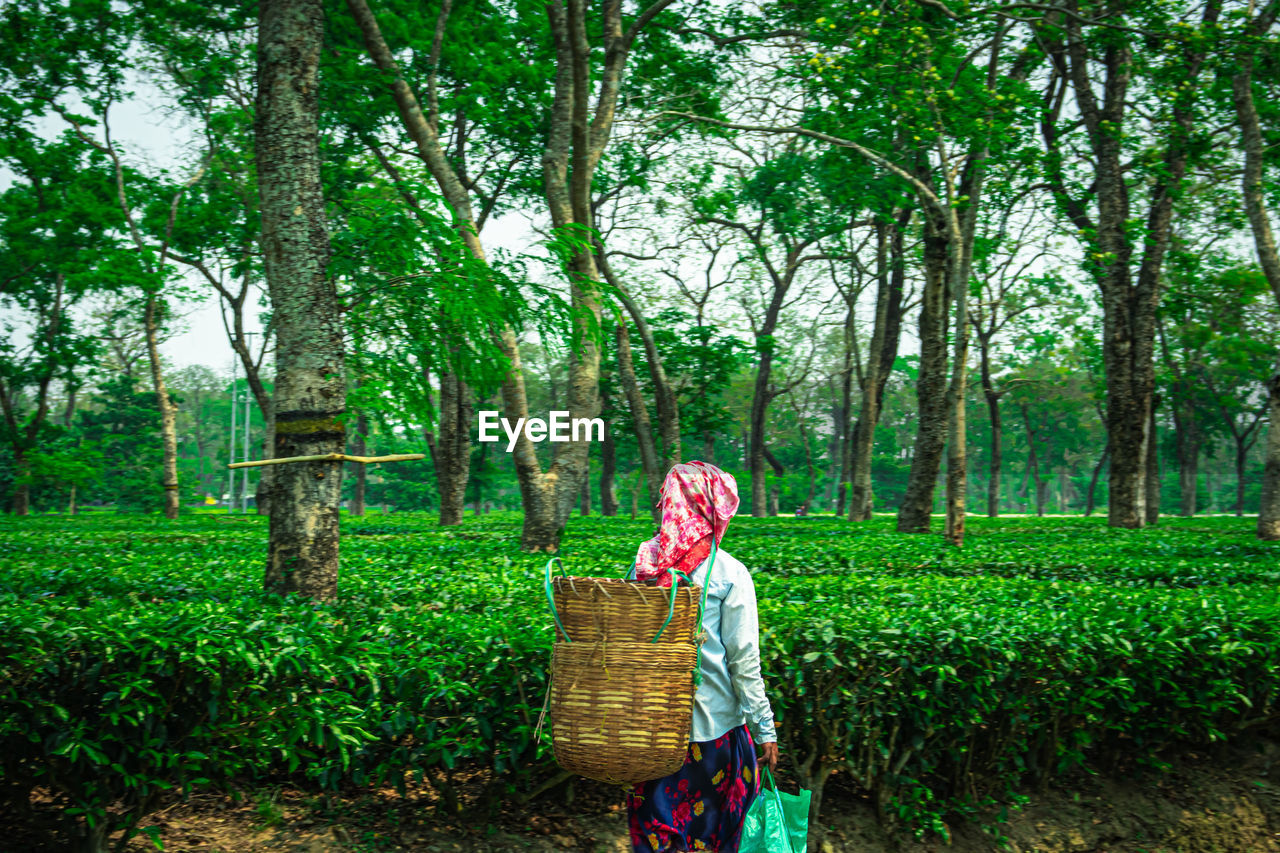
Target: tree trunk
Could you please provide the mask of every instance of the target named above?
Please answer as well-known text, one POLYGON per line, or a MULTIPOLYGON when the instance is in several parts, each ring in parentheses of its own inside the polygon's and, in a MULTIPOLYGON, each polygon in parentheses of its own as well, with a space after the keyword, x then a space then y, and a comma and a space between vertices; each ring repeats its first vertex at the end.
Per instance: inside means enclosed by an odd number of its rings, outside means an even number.
POLYGON ((965 199, 961 223, 961 244, 952 247, 952 257, 949 266, 949 288, 955 301, 955 320, 956 328, 952 374, 947 391, 946 538, 952 545, 963 546, 965 532, 967 481, 967 400, 969 321, 967 300, 977 213, 980 202, 985 173, 986 148, 980 148, 971 155, 960 187, 959 198, 965 199))
POLYGON ((1045 489, 1040 473, 1038 455, 1036 449, 1036 438, 1030 420, 1028 407, 1024 403, 1020 407, 1022 413, 1028 446, 1028 458, 1027 471, 1034 484, 1034 494, 1037 516, 1044 516, 1045 489))
POLYGON ((987 406, 991 428, 991 434, 987 504, 987 515, 992 518, 999 517, 1000 481, 1002 465, 1002 422, 1000 406, 1000 394, 995 390, 990 368, 990 338, 980 335, 980 380, 987 406))
MULTIPOLYGON (((598 256, 602 273, 621 301, 635 325, 643 346, 651 380, 654 387, 654 399, 658 420, 658 430, 662 445, 661 471, 663 478, 670 468, 681 461, 681 442, 678 406, 675 392, 666 374, 652 330, 639 307, 622 284, 616 277, 601 248, 598 256)), ((619 323, 626 322, 620 318, 619 323)))
MULTIPOLYGON (((1179 489, 1179 516, 1193 518, 1197 511, 1198 467, 1202 434, 1198 421, 1196 408, 1191 401, 1190 384, 1172 358, 1166 345, 1164 351, 1166 363, 1173 372, 1170 412, 1173 420, 1175 457, 1178 467, 1179 489)), ((1165 343, 1164 333, 1161 329, 1161 341, 1165 343)))
MULTIPOLYGON (((1195 105, 1189 97, 1173 100, 1171 125, 1162 136, 1164 150, 1145 218, 1131 212, 1126 128, 1132 100, 1128 96, 1134 69, 1133 35, 1115 36, 1094 53, 1079 18, 1064 19, 1065 37, 1052 42, 1058 66, 1066 73, 1080 121, 1088 131, 1097 212, 1096 223, 1088 216, 1086 202, 1068 192, 1061 169, 1052 165, 1047 176, 1057 199, 1079 230, 1094 233, 1088 248, 1093 276, 1101 291, 1104 320, 1103 351, 1107 393, 1107 429, 1111 452, 1108 521, 1111 526, 1140 529, 1146 523, 1146 487, 1147 447, 1154 382, 1155 310, 1159 299, 1161 271, 1170 240, 1174 199, 1180 194, 1194 138, 1195 105), (1132 269, 1135 225, 1142 225, 1142 258, 1135 280, 1132 269), (1103 77, 1101 86, 1094 85, 1097 73, 1103 77)), ((1182 80, 1195 93, 1198 77, 1205 65, 1203 48, 1185 47, 1182 80)), ((1053 117, 1041 123, 1051 155, 1062 155, 1053 117)), ((1221 9, 1220 0, 1211 0, 1203 6, 1202 19, 1206 26, 1215 24, 1221 9)))
MULTIPOLYGON (((606 517, 617 517, 619 506, 616 491, 616 447, 612 435, 613 423, 606 419, 604 437, 601 448, 601 470, 599 486, 601 514, 606 517)), ((608 390, 608 377, 603 377, 601 385, 602 412, 611 412, 608 390)))
POLYGON ((30 475, 30 461, 23 450, 15 449, 13 461, 14 473, 14 484, 11 502, 11 511, 13 515, 21 517, 29 516, 30 511, 30 487, 28 482, 30 475))
POLYGON ((473 409, 472 391, 456 372, 446 371, 440 377, 440 422, 436 454, 436 474, 441 503, 438 523, 441 527, 462 524, 471 453, 470 428, 473 409))
POLYGON ((766 444, 763 449, 763 453, 774 474, 775 479, 769 492, 769 514, 772 518, 780 514, 780 495, 782 480, 786 473, 785 468, 769 449, 766 444))
MULTIPOLYGON (((848 484, 851 476, 854 438, 850 425, 852 418, 852 390, 854 369, 853 358, 853 337, 855 333, 855 306, 851 303, 846 310, 843 364, 839 402, 835 409, 833 445, 838 466, 834 513, 838 517, 843 516, 848 494, 848 484)), ((879 316, 879 294, 877 300, 877 320, 879 316)))
POLYGON ((1257 535, 1259 539, 1271 541, 1280 540, 1280 367, 1268 382, 1269 402, 1269 424, 1264 467, 1261 498, 1257 528, 1257 535))
POLYGON ((1175 437, 1179 467, 1180 515, 1187 518, 1194 517, 1197 511, 1198 485, 1198 462, 1200 454, 1200 445, 1199 430, 1193 425, 1188 423, 1185 413, 1182 418, 1175 417, 1175 437))
POLYGON ((850 471, 851 491, 849 517, 851 521, 871 520, 873 508, 873 487, 871 475, 875 431, 883 406, 884 390, 897 356, 901 327, 903 294, 905 283, 904 237, 912 215, 909 209, 898 214, 889 237, 889 261, 887 270, 879 269, 875 322, 867 360, 867 378, 874 376, 874 381, 865 382, 859 415, 850 443, 850 471))
MULTIPOLYGON (((847 449, 851 443, 851 432, 849 428, 851 409, 851 399, 842 400, 839 393, 833 389, 832 398, 834 402, 832 406, 833 431, 829 438, 827 451, 828 465, 827 471, 828 483, 825 505, 830 510, 836 510, 837 494, 840 486, 845 483, 848 475, 849 453, 847 449)), ((835 511, 836 518, 841 515, 842 511, 835 511)))
POLYGON ((800 431, 805 457, 809 484, 806 497, 800 508, 800 515, 808 515, 816 493, 816 471, 811 443, 806 429, 802 422, 800 431))
POLYGON ((752 516, 759 518, 768 517, 767 489, 764 427, 769 394, 768 381, 771 370, 772 355, 770 350, 762 354, 755 381, 750 419, 750 431, 748 457, 752 494, 752 516))
POLYGON ((581 516, 589 516, 591 512, 591 499, 590 480, 588 475, 583 481, 581 492, 579 498, 579 508, 581 516))
POLYGON ((156 293, 148 294, 144 316, 144 332, 153 387, 161 417, 161 433, 163 457, 162 472, 162 484, 164 491, 164 516, 170 520, 178 519, 180 500, 177 466, 176 409, 168 392, 163 375, 157 339, 158 320, 157 313, 161 310, 156 293))
POLYGON ((792 280, 794 266, 786 277, 773 276, 773 293, 763 322, 756 332, 756 349, 759 359, 753 389, 749 428, 748 460, 751 477, 752 499, 752 516, 757 517, 767 517, 769 510, 767 503, 765 466, 767 453, 765 427, 768 406, 775 394, 770 385, 775 347, 773 338, 784 299, 792 280))
MULTIPOLYGON (((345 373, 342 329, 336 287, 327 274, 329 247, 318 153, 318 66, 324 33, 323 5, 317 0, 262 0, 259 7, 255 141, 265 271, 277 333, 275 457, 343 453, 346 433, 339 418, 345 411, 345 373)), ((339 510, 342 462, 325 462, 279 464, 274 483, 269 529, 269 558, 263 586, 270 591, 327 600, 336 596, 339 561, 339 510)))
POLYGON ((1085 517, 1091 516, 1095 507, 1095 502, 1096 486, 1102 470, 1109 459, 1110 453, 1110 445, 1107 443, 1099 460, 1094 467, 1091 477, 1086 498, 1085 517))
POLYGON ((1152 525, 1158 523, 1160 511, 1160 490, 1161 486, 1155 412, 1161 401, 1160 395, 1152 395, 1146 445, 1146 469, 1144 477, 1145 491, 1145 524, 1152 525))
MULTIPOLYGON (((473 507, 473 516, 479 516, 487 512, 486 501, 484 495, 484 479, 468 479, 468 484, 474 483, 475 500, 473 507)), ((477 472, 487 472, 487 458, 490 447, 490 442, 481 443, 479 451, 479 458, 477 462, 477 472)))
POLYGON ((655 522, 661 523, 661 513, 658 507, 660 491, 665 475, 657 456, 653 438, 648 410, 641 394, 634 368, 628 330, 624 319, 620 318, 615 328, 619 377, 629 404, 637 441, 642 469, 648 488, 649 506, 655 522))
POLYGON ((1243 516, 1245 471, 1250 444, 1243 436, 1236 439, 1235 460, 1236 486, 1236 498, 1234 508, 1234 513, 1237 518, 1243 516))
MULTIPOLYGON (((1263 176, 1266 146, 1252 89, 1252 79, 1256 51, 1264 49, 1246 41, 1236 59, 1237 72, 1233 78, 1232 91, 1245 157, 1242 181, 1242 193, 1260 265, 1276 301, 1280 307, 1280 258, 1266 205, 1263 176)), ((1267 384, 1269 399, 1269 420, 1260 503, 1256 531, 1258 539, 1271 541, 1280 540, 1280 364, 1267 384)), ((1273 2, 1262 7, 1258 17, 1249 23, 1247 34, 1258 42, 1272 27, 1280 10, 1273 2)))
POLYGON ((949 237, 937 228, 932 217, 925 217, 924 252, 925 281, 921 301, 919 327, 921 351, 917 384, 918 419, 914 451, 908 482, 897 520, 897 532, 929 532, 935 490, 940 469, 948 426, 947 399, 947 275, 949 248, 949 237))
MULTIPOLYGON (((360 463, 353 463, 355 480, 352 497, 347 510, 350 517, 363 517, 365 513, 365 508, 367 481, 367 465, 360 463)), ((362 411, 357 420, 357 431, 352 442, 352 455, 363 456, 367 454, 367 441, 368 423, 366 415, 362 411)))

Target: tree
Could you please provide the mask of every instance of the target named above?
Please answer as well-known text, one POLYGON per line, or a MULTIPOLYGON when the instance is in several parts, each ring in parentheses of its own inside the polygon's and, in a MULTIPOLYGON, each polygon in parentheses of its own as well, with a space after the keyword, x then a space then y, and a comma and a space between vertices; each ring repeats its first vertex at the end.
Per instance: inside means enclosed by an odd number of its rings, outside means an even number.
POLYGON ((897 357, 905 299, 904 292, 906 275, 905 238, 913 213, 909 206, 904 206, 896 212, 888 224, 879 218, 876 223, 876 295, 874 324, 866 358, 862 366, 855 365, 859 386, 862 392, 860 412, 845 451, 851 488, 849 518, 852 522, 870 520, 873 507, 873 485, 872 474, 875 433, 883 406, 885 387, 897 357))
MULTIPOLYGON (((776 471, 780 466, 769 462, 766 441, 766 418, 771 401, 791 390, 794 384, 774 385, 773 369, 782 349, 777 335, 784 310, 804 296, 792 294, 805 265, 828 259, 819 242, 848 228, 847 209, 841 191, 860 176, 849 167, 849 158, 837 152, 812 156, 797 139, 791 139, 771 155, 729 179, 727 187, 707 196, 698 207, 703 220, 735 231, 763 283, 758 293, 743 294, 740 304, 750 320, 755 343, 756 367, 749 422, 750 445, 748 455, 752 494, 752 513, 757 517, 768 516, 765 467, 768 462, 776 471), (832 191, 837 197, 829 202, 832 191)), ((799 383, 803 374, 791 378, 791 383, 799 383)))
POLYGON ((147 513, 164 509, 168 495, 159 476, 164 451, 159 425, 161 415, 154 392, 143 392, 138 389, 139 380, 121 373, 106 380, 93 398, 94 408, 81 414, 79 425, 86 445, 102 459, 96 485, 85 490, 84 497, 111 503, 122 513, 147 513))
MULTIPOLYGON (((255 144, 265 269, 277 331, 277 369, 275 381, 275 457, 339 454, 345 449, 344 415, 346 398, 343 332, 335 283, 327 271, 330 250, 321 180, 318 144, 318 69, 324 30, 323 4, 318 0, 262 0, 259 18, 255 144)), ((264 584, 268 590, 324 599, 337 595, 341 462, 312 461, 281 464, 276 472, 269 528, 269 556, 264 584)))
MULTIPOLYGON (((1270 221, 1263 181, 1267 150, 1260 119, 1261 113, 1254 95, 1256 58, 1274 53, 1275 38, 1271 31, 1280 12, 1280 4, 1273 0, 1260 8, 1257 15, 1247 22, 1235 57, 1232 93, 1245 161, 1242 179, 1242 194, 1260 265, 1275 300, 1280 306, 1280 258, 1270 221)), ((1280 540, 1280 361, 1267 384, 1269 423, 1261 503, 1257 523, 1257 537, 1264 540, 1280 540)))
POLYGON ((1043 224, 1033 203, 1029 210, 1016 211, 1016 199, 1006 198, 1007 202, 1000 212, 989 217, 977 239, 973 301, 968 308, 979 351, 979 379, 990 422, 990 447, 987 500, 987 516, 996 518, 999 514, 1003 451, 1003 424, 1000 402, 1009 390, 1007 386, 997 387, 995 358, 998 342, 1014 321, 1049 304, 1047 297, 1061 294, 1063 283, 1057 274, 1029 275, 1033 266, 1047 256, 1047 251, 1028 252, 1032 228, 1043 224))
POLYGON ((1162 269, 1170 238, 1174 208, 1192 158, 1204 149, 1197 144, 1200 86, 1222 3, 1212 0, 1198 6, 1198 23, 1168 20, 1160 4, 1101 2, 1074 2, 1047 12, 1031 26, 1053 65, 1044 89, 1042 127, 1047 181, 1059 210, 1077 230, 1086 254, 1083 266, 1100 290, 1104 321, 1103 347, 1107 386, 1108 445, 1110 450, 1109 525, 1136 528, 1146 525, 1146 475, 1154 383, 1155 311, 1160 297, 1162 269), (1148 144, 1132 162, 1131 141, 1148 115, 1152 116, 1148 144), (1075 111, 1064 110, 1069 98, 1075 111))
POLYGON ((74 310, 88 295, 114 281, 121 258, 112 235, 119 218, 112 197, 112 183, 105 159, 96 151, 87 151, 71 137, 44 143, 26 127, 21 116, 10 116, 10 132, 3 151, 5 165, 15 172, 16 182, 0 195, 0 241, 7 250, 0 254, 0 302, 12 314, 0 344, 0 412, 15 474, 8 508, 16 515, 27 515, 30 505, 31 459, 45 439, 55 387, 78 388, 98 347, 93 335, 78 328, 74 310))
MULTIPOLYGON (((592 228, 592 178, 610 137, 627 59, 640 32, 673 0, 657 0, 625 26, 620 2, 604 6, 603 35, 606 49, 596 101, 592 108, 591 58, 585 7, 576 0, 547 7, 555 53, 554 90, 542 157, 542 188, 557 239, 565 249, 564 259, 574 317, 569 405, 570 418, 594 417, 598 411, 600 309, 596 255, 586 237, 592 228)), ((435 76, 427 76, 428 108, 424 114, 419 98, 394 59, 366 0, 347 0, 375 64, 389 79, 401 120, 451 210, 463 239, 477 259, 484 260, 472 199, 472 191, 454 163, 449 161, 440 142, 438 106, 434 100, 435 76)), ((557 444, 550 470, 543 472, 531 441, 522 433, 513 452, 525 510, 522 546, 529 550, 556 550, 566 518, 580 494, 587 471, 588 442, 585 438, 557 444)), ((497 332, 510 365, 502 387, 506 418, 513 420, 529 416, 515 330, 503 325, 497 332)), ((447 2, 441 6, 434 44, 439 46, 451 6, 447 2)))

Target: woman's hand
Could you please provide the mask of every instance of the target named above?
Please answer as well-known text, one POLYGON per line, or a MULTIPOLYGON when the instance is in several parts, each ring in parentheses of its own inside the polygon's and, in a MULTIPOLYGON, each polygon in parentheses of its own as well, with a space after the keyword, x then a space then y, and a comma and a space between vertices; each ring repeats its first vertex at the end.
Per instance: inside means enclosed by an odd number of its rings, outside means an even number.
POLYGON ((769 742, 760 744, 762 752, 760 760, 767 763, 771 773, 776 774, 776 769, 779 758, 779 751, 777 742, 769 742))

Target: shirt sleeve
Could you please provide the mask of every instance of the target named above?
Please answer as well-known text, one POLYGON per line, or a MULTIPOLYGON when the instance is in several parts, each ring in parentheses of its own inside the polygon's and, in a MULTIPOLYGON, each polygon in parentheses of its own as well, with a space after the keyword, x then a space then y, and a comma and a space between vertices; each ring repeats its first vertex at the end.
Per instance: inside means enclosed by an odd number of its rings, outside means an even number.
POLYGON ((757 606, 753 582, 745 570, 735 574, 730 588, 721 605, 721 634, 733 686, 741 707, 745 711, 759 743, 777 742, 773 713, 766 697, 760 669, 760 656, 757 606))

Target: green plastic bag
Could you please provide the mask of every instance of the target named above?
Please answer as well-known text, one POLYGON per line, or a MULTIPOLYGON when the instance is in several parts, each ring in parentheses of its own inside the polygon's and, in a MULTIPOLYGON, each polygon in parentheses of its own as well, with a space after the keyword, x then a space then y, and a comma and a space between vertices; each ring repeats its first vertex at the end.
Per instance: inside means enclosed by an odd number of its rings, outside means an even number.
POLYGON ((811 791, 802 788, 797 796, 779 791, 767 767, 763 767, 762 771, 766 784, 753 802, 744 819, 739 853, 805 853, 807 846, 807 830, 811 791))

